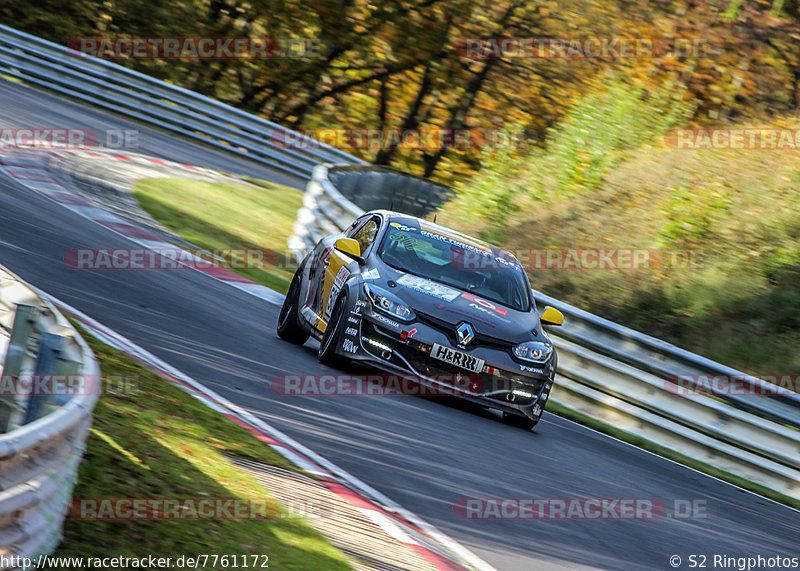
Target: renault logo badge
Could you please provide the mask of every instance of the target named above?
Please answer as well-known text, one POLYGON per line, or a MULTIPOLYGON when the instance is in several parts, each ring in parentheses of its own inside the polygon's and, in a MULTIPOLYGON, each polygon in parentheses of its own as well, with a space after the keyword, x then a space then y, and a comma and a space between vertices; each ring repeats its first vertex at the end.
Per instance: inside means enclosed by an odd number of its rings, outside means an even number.
POLYGON ((469 323, 463 322, 456 328, 457 337, 460 345, 465 346, 473 340, 474 336, 474 329, 469 323))

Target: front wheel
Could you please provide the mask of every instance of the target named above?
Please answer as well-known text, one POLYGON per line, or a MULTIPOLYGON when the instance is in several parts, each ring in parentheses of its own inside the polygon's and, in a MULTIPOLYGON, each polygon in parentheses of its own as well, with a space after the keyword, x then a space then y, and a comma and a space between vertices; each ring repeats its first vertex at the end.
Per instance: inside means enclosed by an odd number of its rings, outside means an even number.
POLYGON ((304 344, 310 336, 300 325, 298 312, 300 289, 300 271, 298 270, 293 279, 279 314, 277 330, 278 335, 282 339, 298 345, 304 344))
POLYGON ((346 363, 346 359, 337 354, 336 351, 343 330, 345 326, 347 299, 347 295, 345 292, 337 301, 320 343, 318 357, 321 362, 333 366, 341 366, 346 363))
POLYGON ((503 422, 510 425, 527 430, 532 430, 536 425, 541 417, 541 414, 538 418, 534 419, 518 414, 503 412, 503 422))

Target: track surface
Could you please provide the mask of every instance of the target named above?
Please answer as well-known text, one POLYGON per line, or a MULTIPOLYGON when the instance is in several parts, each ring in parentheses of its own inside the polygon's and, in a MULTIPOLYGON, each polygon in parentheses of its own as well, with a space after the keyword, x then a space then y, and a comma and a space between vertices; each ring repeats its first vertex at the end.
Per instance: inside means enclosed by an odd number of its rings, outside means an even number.
MULTIPOLYGON (((705 554, 712 569, 712 556, 798 556, 800 516, 797 512, 550 415, 530 434, 463 407, 414 397, 281 397, 272 392, 267 381, 278 374, 318 374, 332 371, 318 363, 312 343, 300 348, 281 342, 273 332, 278 308, 194 271, 74 271, 62 262, 67 248, 130 247, 131 242, 30 191, 5 176, 0 176, 0 261, 27 280, 109 326, 241 406, 248 409, 448 533, 497 568, 501 570, 585 566, 619 569, 668 568, 670 554, 680 555, 687 569, 689 554, 705 554), (452 504, 462 497, 611 498, 646 498, 706 500, 709 514, 705 519, 663 519, 652 521, 564 521, 464 520, 454 517, 452 504)), ((0 80, 0 127, 50 127, 131 128, 130 123, 0 80)), ((300 185, 266 169, 142 128, 144 145, 139 151, 168 159, 300 185)))

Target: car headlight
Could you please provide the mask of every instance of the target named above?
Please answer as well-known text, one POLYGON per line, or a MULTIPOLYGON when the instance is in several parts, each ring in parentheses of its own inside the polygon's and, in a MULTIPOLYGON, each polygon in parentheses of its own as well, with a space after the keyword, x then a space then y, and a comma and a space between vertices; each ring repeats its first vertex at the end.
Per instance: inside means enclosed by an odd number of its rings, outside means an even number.
POLYGON ((373 285, 368 285, 364 284, 364 289, 367 295, 374 307, 399 319, 405 321, 412 321, 415 317, 412 310, 395 296, 383 289, 373 285))
POLYGON ((549 359, 553 352, 553 346, 551 343, 537 342, 525 342, 514 347, 513 352, 516 357, 522 360, 537 363, 544 363, 549 359))

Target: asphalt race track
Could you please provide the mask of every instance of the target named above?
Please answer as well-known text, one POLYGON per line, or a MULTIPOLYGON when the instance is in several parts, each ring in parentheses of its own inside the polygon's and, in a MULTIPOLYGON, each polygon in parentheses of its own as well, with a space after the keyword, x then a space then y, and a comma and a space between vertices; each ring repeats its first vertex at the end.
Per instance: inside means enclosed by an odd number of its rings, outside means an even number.
MULTIPOLYGON (((269 380, 279 374, 318 374, 332 371, 318 363, 312 342, 301 348, 279 341, 274 330, 279 308, 195 271, 78 271, 67 268, 62 259, 69 248, 132 247, 127 240, 0 175, 0 262, 25 279, 100 321, 316 451, 444 531, 500 570, 586 566, 617 569, 670 568, 670 555, 683 557, 681 568, 689 568, 689 554, 705 554, 712 569, 713 556, 797 556, 800 543, 800 513, 550 415, 530 434, 466 407, 415 397, 281 397, 270 389, 269 380), (706 517, 647 520, 466 520, 455 517, 452 504, 462 498, 658 498, 670 505, 674 499, 706 501, 706 517)), ((49 127, 138 128, 122 120, 10 83, 0 81, 0 127, 49 127)), ((300 185, 266 169, 141 127, 143 154, 300 185)))

